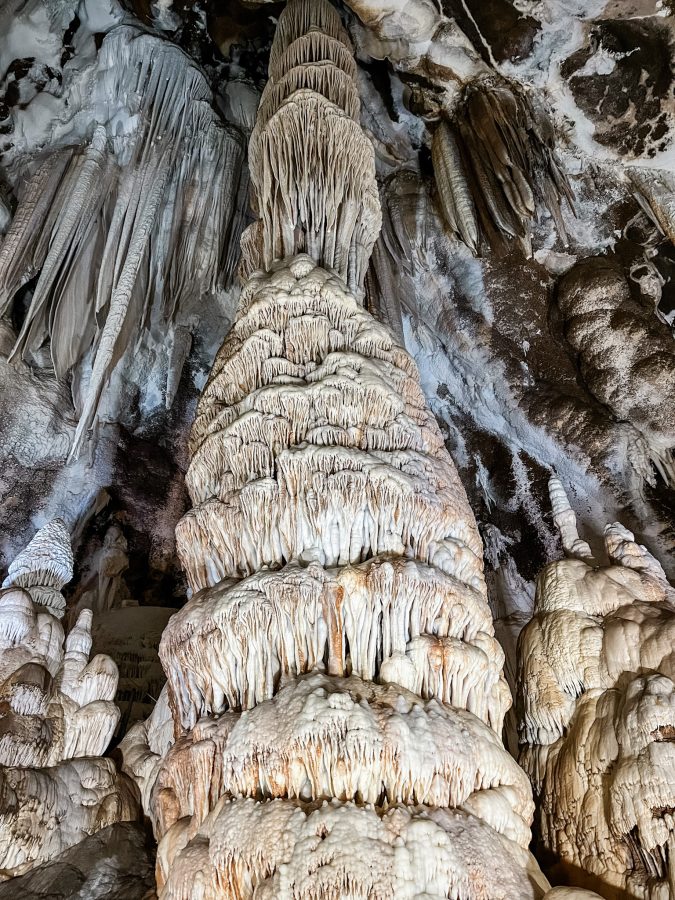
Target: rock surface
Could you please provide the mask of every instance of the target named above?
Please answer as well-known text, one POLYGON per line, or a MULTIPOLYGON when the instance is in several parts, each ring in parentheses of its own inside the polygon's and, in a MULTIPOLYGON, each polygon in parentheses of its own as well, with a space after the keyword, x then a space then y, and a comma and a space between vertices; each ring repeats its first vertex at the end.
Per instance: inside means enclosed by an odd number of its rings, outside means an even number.
POLYGON ((129 823, 118 823, 106 827, 78 843, 44 865, 10 881, 0 885, 0 900, 112 900, 148 900, 154 893, 154 880, 153 851, 149 849, 146 833, 141 825, 129 823))

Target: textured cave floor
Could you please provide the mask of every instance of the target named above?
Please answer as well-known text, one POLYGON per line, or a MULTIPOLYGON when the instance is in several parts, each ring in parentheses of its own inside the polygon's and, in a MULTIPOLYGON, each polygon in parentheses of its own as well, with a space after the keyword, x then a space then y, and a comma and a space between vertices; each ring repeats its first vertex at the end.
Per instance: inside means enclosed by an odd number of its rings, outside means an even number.
MULTIPOLYGON (((445 235, 436 209, 428 129, 418 113, 427 101, 417 98, 420 83, 359 51, 363 125, 375 142, 382 188, 402 169, 413 173, 428 204, 427 234, 418 233, 408 252, 421 256, 400 288, 403 334, 420 368, 423 386, 457 465, 484 538, 491 600, 512 677, 515 635, 531 611, 534 580, 542 565, 562 553, 549 511, 547 480, 556 470, 570 491, 585 539, 596 543, 606 522, 620 517, 672 573, 673 493, 657 475, 654 487, 634 482, 627 462, 556 434, 556 422, 537 419, 535 412, 552 392, 564 392, 590 407, 600 426, 612 417, 589 393, 561 328, 555 300, 558 276, 577 259, 599 253, 611 254, 626 270, 641 257, 642 247, 629 222, 645 225, 636 199, 606 160, 580 156, 562 140, 561 151, 577 199, 578 217, 565 213, 570 243, 563 244, 548 218, 535 225, 531 260, 517 246, 483 247, 477 260, 445 235)), ((75 421, 67 387, 58 386, 48 371, 10 368, 0 354, 0 407, 3 444, 0 474, 0 569, 4 569, 37 527, 54 515, 62 515, 74 534, 77 573, 66 595, 74 607, 95 574, 95 559, 111 523, 120 526, 128 542, 129 566, 123 576, 127 596, 142 606, 179 608, 185 595, 185 582, 175 556, 173 528, 189 504, 184 485, 187 435, 205 376, 234 313, 238 289, 232 284, 200 304, 190 353, 173 406, 166 410, 160 384, 167 365, 161 342, 147 341, 136 360, 124 359, 115 374, 111 402, 98 429, 96 448, 78 461, 66 464, 64 452, 32 452, 29 438, 32 405, 16 405, 17 395, 47 397, 50 426, 67 447, 75 421)), ((571 95, 585 123, 594 120, 597 140, 620 158, 666 144, 662 115, 673 94, 670 23, 654 16, 655 4, 634 0, 635 20, 622 21, 622 11, 599 2, 597 17, 561 68, 566 98, 571 95), (591 61, 611 49, 619 60, 609 74, 591 61), (619 96, 628 93, 633 119, 619 96)), ((126 10, 146 27, 178 43, 206 73, 224 118, 235 116, 234 84, 255 101, 266 79, 266 62, 280 4, 174 2, 163 19, 147 0, 126 0, 126 10)), ((442 10, 455 17, 486 62, 546 91, 542 60, 558 27, 506 0, 443 0, 442 10)), ((36 49, 11 46, 13 76, 3 81, 5 110, 24 104, 31 91, 54 90, 60 69, 30 66, 36 49)), ((2 137, 3 193, 11 207, 21 168, 10 131, 2 137)), ((59 64, 68 66, 79 21, 74 4, 64 3, 63 48, 59 64)), ((675 251, 662 238, 654 260, 667 281, 675 271, 675 251)), ((386 315, 385 285, 366 299, 374 313, 386 315)), ((675 306, 672 286, 666 283, 660 306, 665 314, 675 306)), ((16 303, 13 325, 18 328, 27 303, 16 303)), ((344 20, 353 27, 354 16, 343 3, 344 20)), ((239 197, 243 226, 247 197, 239 197)), ((543 14, 556 7, 552 2, 540 4, 543 14)), ((572 131, 580 124, 557 119, 572 131)))

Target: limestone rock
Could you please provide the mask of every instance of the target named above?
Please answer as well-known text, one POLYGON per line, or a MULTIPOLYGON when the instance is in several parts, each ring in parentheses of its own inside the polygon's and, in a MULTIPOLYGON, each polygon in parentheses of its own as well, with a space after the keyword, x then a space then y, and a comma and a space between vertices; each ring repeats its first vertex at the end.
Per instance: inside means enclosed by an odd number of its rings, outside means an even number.
POLYGON ((107 825, 135 818, 138 814, 137 791, 130 779, 118 773, 112 760, 102 758, 121 715, 114 701, 118 677, 117 667, 109 657, 100 654, 90 659, 92 612, 84 610, 66 638, 60 621, 50 610, 62 615, 62 605, 53 601, 72 574, 70 539, 61 521, 43 527, 10 567, 7 586, 0 593, 0 865, 5 878, 22 874, 107 825))
POLYGON ((562 486, 553 478, 552 489, 559 524, 569 558, 549 565, 538 578, 534 618, 522 633, 519 646, 520 668, 521 762, 532 779, 538 804, 537 818, 543 846, 555 855, 572 883, 596 888, 611 897, 631 896, 653 900, 666 900, 673 888, 675 773, 675 594, 658 562, 618 522, 605 529, 605 549, 611 564, 599 567, 585 551, 576 557, 580 545, 572 512, 567 503, 564 522, 561 518, 562 486))

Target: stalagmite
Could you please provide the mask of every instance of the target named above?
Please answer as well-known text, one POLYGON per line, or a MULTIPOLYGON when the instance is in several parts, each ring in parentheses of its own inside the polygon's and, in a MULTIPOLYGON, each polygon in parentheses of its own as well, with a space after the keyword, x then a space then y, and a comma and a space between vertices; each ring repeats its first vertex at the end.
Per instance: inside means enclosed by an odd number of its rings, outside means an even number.
POLYGON ((243 239, 245 282, 235 323, 216 359, 192 425, 187 483, 193 506, 177 527, 177 546, 193 595, 168 623, 159 648, 168 684, 150 720, 135 725, 121 744, 124 770, 137 781, 158 840, 158 883, 160 899, 229 897, 540 898, 549 886, 528 851, 532 803, 523 776, 501 744, 502 722, 510 701, 486 596, 481 542, 467 499, 420 387, 416 367, 388 329, 374 320, 360 304, 360 288, 380 217, 369 145, 356 122, 336 100, 354 97, 345 78, 315 68, 329 65, 352 77, 343 52, 349 43, 329 3, 291 0, 281 14, 270 61, 271 87, 265 92, 249 155, 260 220, 243 239), (302 64, 285 69, 290 54, 302 64))
MULTIPOLYGON (((537 816, 543 846, 554 855, 571 884, 598 889, 605 897, 663 900, 673 895, 675 832, 675 682, 675 591, 669 584, 659 563, 617 522, 605 528, 605 548, 611 564, 599 567, 586 553, 578 553, 579 538, 570 546, 563 529, 577 533, 573 514, 566 503, 566 523, 559 523, 568 558, 549 565, 538 578, 534 618, 521 635, 519 654, 521 761, 533 782, 538 805, 537 816)), ((554 507, 561 508, 562 485, 552 478, 551 491, 554 507)))
POLYGON ((114 661, 100 654, 91 658, 91 611, 83 611, 65 640, 60 620, 65 604, 59 590, 72 576, 72 555, 68 533, 59 519, 41 529, 12 564, 0 594, 0 784, 0 867, 3 879, 16 876, 53 857, 90 834, 114 822, 133 820, 138 814, 137 792, 131 780, 117 772, 113 762, 103 757, 121 714, 114 702, 118 676, 114 661))
POLYGON ((632 424, 644 437, 649 461, 668 485, 675 483, 675 463, 672 456, 675 445, 675 349, 670 331, 632 297, 628 282, 620 268, 612 261, 598 257, 582 260, 561 279, 558 291, 558 301, 567 339, 578 355, 581 372, 591 393, 621 421, 632 424))

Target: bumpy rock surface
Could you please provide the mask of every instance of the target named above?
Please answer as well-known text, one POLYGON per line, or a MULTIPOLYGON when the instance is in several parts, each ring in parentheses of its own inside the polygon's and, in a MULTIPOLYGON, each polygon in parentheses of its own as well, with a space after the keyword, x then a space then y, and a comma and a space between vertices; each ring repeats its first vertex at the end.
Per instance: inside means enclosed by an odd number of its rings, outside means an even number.
POLYGON ((660 900, 670 897, 673 885, 675 734, 675 594, 657 561, 618 523, 606 527, 604 541, 610 565, 599 566, 591 556, 589 545, 578 538, 573 514, 554 479, 552 486, 554 511, 569 558, 549 565, 539 576, 534 617, 520 637, 521 762, 531 776, 538 802, 538 820, 543 846, 553 852, 572 882, 599 888, 606 897, 632 896, 660 900))
POLYGON ((58 520, 44 527, 11 565, 5 588, 0 591, 0 859, 4 878, 20 875, 109 824, 138 817, 137 793, 129 778, 118 773, 112 760, 103 757, 121 714, 114 702, 117 685, 117 668, 110 658, 99 654, 91 659, 91 612, 84 611, 66 638, 60 622, 49 610, 63 611, 54 598, 71 575, 72 556, 67 532, 58 520))

